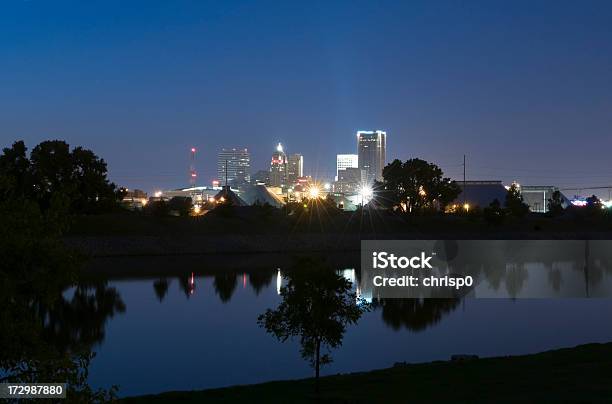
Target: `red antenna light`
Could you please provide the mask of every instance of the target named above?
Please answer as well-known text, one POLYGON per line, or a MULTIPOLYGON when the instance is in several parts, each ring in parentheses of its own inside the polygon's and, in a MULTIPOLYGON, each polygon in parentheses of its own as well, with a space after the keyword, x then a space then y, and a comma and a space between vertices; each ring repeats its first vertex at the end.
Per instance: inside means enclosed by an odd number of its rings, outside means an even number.
POLYGON ((190 172, 190 180, 189 180, 191 187, 194 187, 196 183, 197 173, 195 167, 195 159, 196 149, 195 147, 191 147, 189 172, 190 172))

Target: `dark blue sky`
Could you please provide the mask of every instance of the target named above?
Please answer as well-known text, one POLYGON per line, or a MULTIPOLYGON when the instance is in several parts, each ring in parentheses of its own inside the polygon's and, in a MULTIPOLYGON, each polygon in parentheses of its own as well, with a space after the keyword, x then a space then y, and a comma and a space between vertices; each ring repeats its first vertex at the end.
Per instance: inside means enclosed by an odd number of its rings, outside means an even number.
POLYGON ((216 176, 216 154, 221 147, 241 146, 251 149, 253 171, 267 166, 276 142, 281 141, 289 152, 303 152, 307 174, 332 177, 337 153, 354 153, 356 129, 385 129, 388 133, 388 159, 419 157, 438 163, 453 177, 460 177, 462 156, 468 154, 468 179, 517 179, 523 183, 577 186, 612 184, 612 2, 543 1, 395 2, 134 1, 7 1, 3 2, 0 12, 0 139, 3 147, 20 138, 32 146, 43 139, 58 138, 90 148, 108 161, 111 179, 120 184, 150 190, 186 185, 189 146, 199 147, 197 167, 206 183, 216 176))

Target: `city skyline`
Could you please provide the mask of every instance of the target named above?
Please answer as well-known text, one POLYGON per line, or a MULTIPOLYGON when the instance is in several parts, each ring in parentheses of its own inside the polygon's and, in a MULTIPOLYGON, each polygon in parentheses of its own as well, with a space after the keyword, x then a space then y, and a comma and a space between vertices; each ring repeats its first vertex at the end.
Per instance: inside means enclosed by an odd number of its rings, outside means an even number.
POLYGON ((217 152, 229 143, 249 147, 253 172, 267 167, 271 149, 278 141, 306 157, 306 175, 334 179, 336 155, 353 150, 355 131, 381 127, 391 135, 387 160, 421 158, 438 164, 450 178, 462 179, 463 155, 467 156, 467 178, 566 187, 610 185, 612 181, 609 151, 612 147, 612 83, 607 79, 612 66, 609 24, 610 4, 539 3, 481 4, 337 3, 317 6, 277 5, 273 14, 257 4, 168 3, 151 1, 144 7, 111 1, 101 5, 11 1, 0 17, 0 46, 5 56, 2 70, 4 103, 0 111, 0 134, 3 148, 20 138, 30 147, 46 139, 59 139, 94 150, 108 162, 110 179, 119 185, 150 190, 177 188, 187 184, 189 147, 199 148, 195 163, 199 182, 208 183, 217 176, 217 152), (369 21, 379 27, 374 31, 360 21, 369 21))

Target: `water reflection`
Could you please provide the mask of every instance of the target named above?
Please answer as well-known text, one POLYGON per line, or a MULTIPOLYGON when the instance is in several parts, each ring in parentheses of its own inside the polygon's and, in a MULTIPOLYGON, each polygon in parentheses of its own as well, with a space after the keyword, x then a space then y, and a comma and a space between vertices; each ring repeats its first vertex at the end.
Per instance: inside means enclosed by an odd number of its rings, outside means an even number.
POLYGON ((413 331, 421 331, 441 321, 443 317, 447 315, 459 307, 460 299, 374 299, 373 304, 373 308, 382 310, 382 319, 388 326, 397 331, 403 328, 413 331))
POLYGON ((43 322, 43 330, 44 339, 62 351, 76 351, 84 349, 90 349, 104 340, 105 336, 105 327, 108 320, 126 311, 126 307, 115 287, 109 287, 107 281, 97 281, 92 283, 82 283, 63 294, 62 298, 50 307, 39 306, 39 315, 43 322))
MULTIPOLYGON (((123 316, 115 309, 112 322, 107 321, 97 367, 93 370, 94 382, 104 385, 114 382, 121 384, 121 394, 150 393, 143 388, 151 379, 160 382, 159 390, 216 387, 239 383, 253 383, 285 378, 307 377, 310 373, 297 354, 296 347, 276 343, 257 327, 256 319, 266 308, 275 307, 283 298, 276 293, 284 285, 283 275, 292 268, 291 263, 268 257, 242 256, 238 265, 226 265, 223 261, 212 265, 208 260, 224 261, 215 257, 193 258, 134 258, 99 260, 98 272, 102 274, 104 268, 134 268, 134 276, 112 276, 109 285, 117 288, 128 309, 123 316), (126 355, 133 368, 109 376, 118 355, 126 355), (165 353, 159 370, 152 369, 146 359, 152 350, 165 353), (186 355, 198 359, 187 364, 182 360, 186 355), (134 369, 145 370, 142 377, 134 376, 134 369), (196 383, 188 375, 202 375, 196 383), (169 368, 178 369, 169 376, 169 368)), ((354 330, 348 330, 344 347, 337 351, 336 361, 331 366, 329 373, 365 370, 388 366, 397 360, 422 361, 447 359, 451 353, 468 352, 486 356, 525 353, 589 342, 601 342, 611 339, 612 327, 595 316, 584 316, 583 312, 612 313, 612 305, 606 300, 561 301, 491 300, 470 301, 464 298, 446 299, 379 299, 361 291, 358 285, 363 281, 357 258, 340 257, 332 264, 339 274, 353 283, 354 291, 372 302, 373 311, 364 316, 354 330), (530 326, 520 339, 507 340, 513 329, 530 326), (379 343, 363 350, 374 339, 379 343)), ((552 289, 563 290, 571 286, 575 274, 583 283, 585 278, 585 262, 552 261, 544 263, 532 258, 524 262, 516 259, 503 263, 502 271, 488 271, 486 266, 472 269, 483 274, 483 284, 503 295, 518 294, 542 283, 552 289)), ((605 262, 592 259, 586 270, 592 291, 604 289, 611 278, 605 262)))
MULTIPOLYGON (((428 275, 442 276, 447 275, 471 276, 474 281, 473 287, 465 293, 469 297, 520 298, 601 297, 612 296, 612 242, 604 240, 592 240, 582 241, 568 240, 548 241, 544 240, 526 241, 515 240, 509 241, 488 240, 484 241, 465 240, 457 241, 438 241, 422 240, 405 243, 406 252, 432 251, 434 269, 428 270, 428 275)), ((364 280, 358 275, 360 292, 366 295, 374 293, 372 276, 380 274, 374 271, 368 271, 364 280)), ((423 275, 417 270, 386 270, 384 276, 423 275)), ((412 289, 412 296, 429 297, 436 289, 424 287, 417 287, 412 289)), ((385 289, 385 297, 403 297, 407 295, 401 288, 385 289)), ((445 297, 452 297, 451 292, 445 297)))
MULTIPOLYGON (((560 294, 575 293, 577 288, 586 288, 583 292, 589 295, 597 291, 597 296, 612 290, 611 262, 607 255, 602 255, 601 245, 582 242, 572 244, 570 249, 562 251, 552 248, 549 252, 535 254, 528 243, 522 244, 507 252, 503 260, 492 254, 481 256, 485 265, 475 266, 469 259, 469 254, 458 254, 456 246, 446 243, 439 247, 442 256, 448 258, 450 266, 459 272, 478 276, 481 281, 477 289, 477 296, 519 298, 524 292, 531 293, 535 290, 549 289, 560 294), (556 250, 557 255, 549 253, 556 250)), ((394 330, 407 329, 413 331, 421 331, 439 322, 458 307, 462 297, 425 299, 381 299, 362 287, 364 280, 358 267, 348 267, 336 262, 337 273, 352 283, 357 296, 373 304, 375 311, 380 311, 383 322, 394 330)), ((183 293, 188 298, 197 292, 200 283, 210 282, 217 297, 224 304, 230 303, 240 283, 243 289, 250 287, 258 297, 274 280, 277 295, 284 284, 283 273, 293 267, 289 264, 283 268, 235 269, 217 269, 186 272, 176 277, 183 293)), ((158 300, 162 303, 172 280, 170 276, 160 276, 153 281, 153 289, 158 300)))
POLYGON ((162 302, 166 296, 168 292, 169 286, 170 283, 166 277, 163 277, 153 282, 153 286, 154 290, 159 302, 162 302))
MULTIPOLYGON (((44 293, 32 293, 29 289, 4 288, 0 296, 0 348, 0 381, 23 382, 63 382, 69 384, 69 399, 75 402, 106 402, 116 395, 114 387, 107 390, 94 390, 88 384, 87 376, 91 359, 95 356, 93 348, 102 344, 105 338, 107 324, 110 319, 126 311, 126 306, 117 290, 106 282, 98 280, 91 282, 83 282, 62 292, 51 287, 44 293)), ((112 383, 104 386, 109 387, 112 383)))

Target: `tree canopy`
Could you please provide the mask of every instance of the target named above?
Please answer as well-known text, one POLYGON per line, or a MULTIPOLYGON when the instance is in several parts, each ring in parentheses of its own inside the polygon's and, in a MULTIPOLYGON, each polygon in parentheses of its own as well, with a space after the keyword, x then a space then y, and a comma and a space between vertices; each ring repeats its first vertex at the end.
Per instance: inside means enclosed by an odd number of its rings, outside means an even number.
POLYGON ((529 211, 529 207, 524 201, 518 184, 513 183, 507 191, 505 204, 508 211, 511 216, 520 217, 524 217, 529 211))
POLYGON ((35 147, 28 158, 27 149, 23 141, 17 141, 9 148, 4 148, 0 158, 0 197, 24 199, 36 201, 43 210, 49 208, 54 201, 63 200, 70 212, 75 213, 89 212, 110 207, 116 200, 115 185, 107 180, 107 165, 105 161, 97 156, 90 150, 79 147, 70 150, 70 146, 65 142, 60 140, 44 141, 35 147))
POLYGON ((344 333, 348 325, 357 323, 363 312, 368 309, 368 305, 353 292, 351 282, 346 279, 321 262, 307 259, 301 261, 291 270, 283 274, 288 283, 281 290, 282 301, 275 310, 269 309, 258 318, 258 323, 282 342, 293 337, 299 337, 302 357, 307 360, 314 369, 317 385, 320 372, 320 366, 331 362, 329 350, 341 346, 344 333), (327 349, 327 353, 321 355, 321 349, 327 349))
POLYGON ((442 169, 436 165, 420 159, 411 159, 404 162, 397 159, 383 168, 384 187, 391 195, 396 206, 400 206, 404 211, 412 213, 427 210, 443 209, 448 204, 457 198, 461 191, 459 186, 449 178, 444 177, 442 169))

